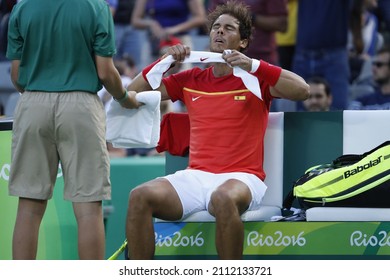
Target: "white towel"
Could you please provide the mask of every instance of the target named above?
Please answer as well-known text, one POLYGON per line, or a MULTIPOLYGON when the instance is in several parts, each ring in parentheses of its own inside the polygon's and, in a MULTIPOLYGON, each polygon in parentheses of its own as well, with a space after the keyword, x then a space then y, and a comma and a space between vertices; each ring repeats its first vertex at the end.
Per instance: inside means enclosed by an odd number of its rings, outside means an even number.
MULTIPOLYGON (((175 61, 171 55, 170 55, 165 58, 152 67, 152 69, 145 75, 151 87, 154 89, 158 88, 160 86, 162 78, 164 72, 168 70, 171 64, 175 61)), ((245 86, 255 95, 262 100, 261 92, 258 80, 255 76, 239 67, 233 67, 233 72, 234 76, 241 78, 245 86)), ((208 63, 213 62, 226 63, 221 54, 219 53, 209 52, 191 51, 190 56, 185 58, 184 63, 208 63)))
POLYGON ((157 146, 160 134, 160 111, 161 93, 158 91, 144 91, 137 94, 135 99, 145 104, 137 109, 127 109, 122 107, 118 102, 112 101, 108 104, 106 113, 107 115, 106 121, 107 125, 106 136, 106 140, 118 148, 152 148, 157 146))

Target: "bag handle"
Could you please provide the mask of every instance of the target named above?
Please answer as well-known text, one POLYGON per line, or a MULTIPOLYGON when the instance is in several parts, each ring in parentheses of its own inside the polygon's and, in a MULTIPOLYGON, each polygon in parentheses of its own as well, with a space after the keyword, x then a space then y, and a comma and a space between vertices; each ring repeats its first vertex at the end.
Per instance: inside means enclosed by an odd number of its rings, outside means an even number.
POLYGON ((336 168, 338 168, 346 166, 351 165, 361 160, 364 156, 359 154, 348 154, 340 156, 334 160, 333 161, 333 166, 336 168))
POLYGON ((367 155, 372 153, 379 149, 384 147, 390 145, 390 141, 386 141, 384 142, 378 146, 369 151, 362 154, 363 157, 366 157, 367 155))
POLYGON ((349 154, 343 155, 333 160, 333 165, 338 168, 341 167, 351 165, 359 161, 364 158, 368 155, 383 147, 390 145, 390 141, 386 141, 371 150, 366 152, 362 154, 349 154))
POLYGON ((293 202, 295 198, 293 194, 293 189, 291 189, 285 198, 282 205, 284 210, 285 209, 290 210, 292 206, 293 202))

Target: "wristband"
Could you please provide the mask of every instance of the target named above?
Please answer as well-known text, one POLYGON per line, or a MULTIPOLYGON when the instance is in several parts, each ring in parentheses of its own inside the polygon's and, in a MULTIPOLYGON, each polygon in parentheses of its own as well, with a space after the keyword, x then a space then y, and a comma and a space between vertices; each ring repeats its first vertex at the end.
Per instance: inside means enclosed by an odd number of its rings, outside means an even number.
POLYGON ((127 99, 128 97, 128 92, 126 88, 124 94, 122 97, 121 97, 117 99, 114 97, 113 98, 116 102, 121 103, 127 99))
POLYGON ((260 65, 255 73, 259 78, 260 79, 266 82, 271 86, 275 86, 281 74, 282 68, 278 66, 273 65, 263 60, 261 60, 260 65))

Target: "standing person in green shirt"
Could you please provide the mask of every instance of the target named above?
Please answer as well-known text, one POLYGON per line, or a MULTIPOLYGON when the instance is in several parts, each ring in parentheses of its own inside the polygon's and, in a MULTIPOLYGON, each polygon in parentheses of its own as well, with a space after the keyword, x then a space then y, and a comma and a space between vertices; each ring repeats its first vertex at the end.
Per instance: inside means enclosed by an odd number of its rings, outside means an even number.
POLYGON ((109 160, 105 138, 105 113, 102 103, 96 93, 103 85, 108 91, 123 107, 133 108, 138 106, 134 97, 135 92, 128 93, 122 85, 120 76, 113 63, 112 57, 116 52, 115 48, 112 16, 108 4, 103 0, 31 0, 19 2, 13 9, 9 22, 7 58, 12 60, 11 77, 15 87, 22 95, 15 110, 13 127, 12 150, 12 159, 9 183, 9 194, 19 198, 12 248, 13 259, 36 259, 39 229, 48 201, 52 197, 59 164, 61 164, 64 180, 64 199, 72 202, 78 228, 78 250, 80 259, 104 259, 105 237, 102 210, 102 200, 110 199, 111 191, 109 176, 109 160))

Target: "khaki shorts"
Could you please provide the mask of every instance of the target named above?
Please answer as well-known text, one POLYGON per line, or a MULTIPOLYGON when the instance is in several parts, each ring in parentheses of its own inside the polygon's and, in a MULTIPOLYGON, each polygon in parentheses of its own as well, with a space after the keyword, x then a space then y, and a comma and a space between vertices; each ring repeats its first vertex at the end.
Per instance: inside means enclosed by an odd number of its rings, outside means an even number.
POLYGON ((66 92, 60 93, 38 92, 25 92, 21 97, 15 110, 13 127, 12 146, 12 156, 9 185, 9 194, 15 196, 46 200, 52 198, 54 185, 57 178, 59 164, 61 165, 64 182, 64 199, 76 202, 85 202, 106 200, 111 198, 111 187, 109 178, 110 166, 105 137, 105 113, 102 103, 97 95, 84 92, 66 92))

